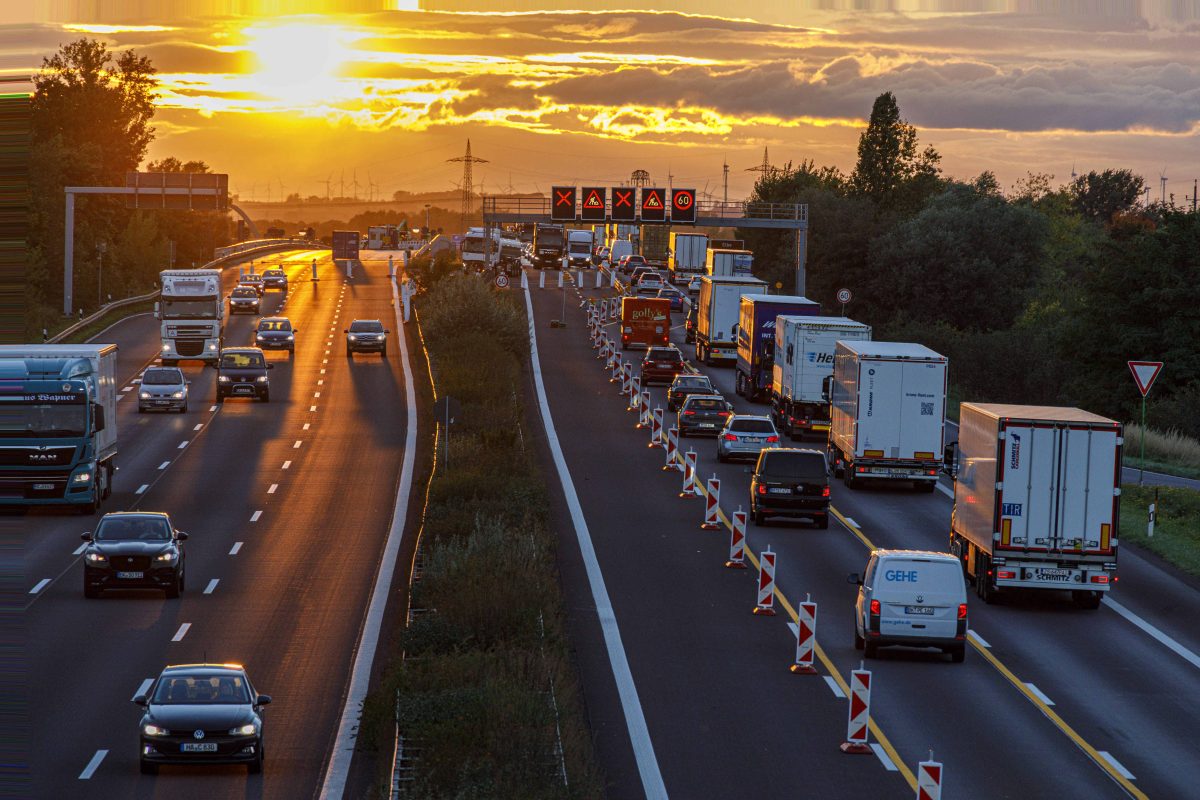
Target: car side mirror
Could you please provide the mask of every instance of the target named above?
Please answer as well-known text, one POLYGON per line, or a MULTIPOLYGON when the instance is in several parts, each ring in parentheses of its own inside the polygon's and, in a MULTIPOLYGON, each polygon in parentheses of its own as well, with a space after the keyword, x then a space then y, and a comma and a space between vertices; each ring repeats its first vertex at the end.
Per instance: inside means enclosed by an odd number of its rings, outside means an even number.
POLYGON ((189 539, 189 534, 183 531, 177 531, 175 538, 180 541, 185 541, 189 539))
POLYGON ((863 583, 862 579, 859 573, 852 573, 847 576, 847 583, 861 586, 863 583))
POLYGON ((86 531, 81 534, 80 538, 84 541, 93 541, 93 535, 91 531, 86 531))
POLYGON ((139 694, 134 697, 132 701, 135 704, 144 707, 148 706, 149 702, 147 696, 143 694, 139 694))
POLYGON ((271 696, 267 695, 258 695, 256 699, 256 705, 264 706, 270 704, 272 700, 271 696))
POLYGON ((193 382, 189 379, 185 380, 185 385, 189 385, 193 382))
POLYGON ((292 331, 293 334, 297 334, 300 332, 298 328, 294 328, 292 331))

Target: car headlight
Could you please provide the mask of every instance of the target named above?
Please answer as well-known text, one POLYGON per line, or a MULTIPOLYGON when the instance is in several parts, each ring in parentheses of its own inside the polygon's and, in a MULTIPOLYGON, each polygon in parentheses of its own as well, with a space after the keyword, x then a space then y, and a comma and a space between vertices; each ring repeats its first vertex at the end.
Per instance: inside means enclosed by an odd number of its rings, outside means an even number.
POLYGON ((153 724, 147 724, 143 725, 142 731, 144 735, 151 736, 165 736, 169 734, 169 730, 153 724))
POLYGON ((140 393, 140 398, 143 399, 150 399, 152 395, 148 392, 144 391, 140 393))
POLYGON ((261 339, 265 338, 264 334, 262 333, 258 333, 256 336, 257 339, 261 339))
POLYGON ((294 335, 290 333, 289 332, 286 336, 287 341, 288 340, 294 340, 294 335))
POLYGON ((98 564, 107 563, 107 557, 101 553, 93 551, 90 551, 86 553, 85 557, 88 562, 94 564, 98 564))
POLYGON ((164 352, 169 352, 170 350, 170 345, 168 344, 164 344, 162 348, 163 353, 164 352))
POLYGON ((156 562, 170 563, 178 559, 178 552, 174 550, 168 550, 158 554, 155 558, 156 562))
POLYGON ((257 725, 254 723, 250 723, 245 725, 233 728, 229 731, 230 735, 253 735, 257 733, 258 729, 257 725))
POLYGON ((73 477, 72 482, 77 484, 82 483, 86 483, 91 480, 91 476, 90 472, 82 472, 77 474, 73 477))
POLYGON ((257 382, 261 383, 265 383, 268 382, 268 377, 264 375, 257 377, 257 382))
POLYGON ((229 382, 229 377, 225 375, 221 375, 219 376, 218 377, 218 381, 221 382, 229 382))
POLYGON ((183 391, 177 391, 172 394, 172 399, 181 399, 185 396, 183 391))
POLYGON ((349 334, 347 338, 351 341, 355 341, 357 337, 353 334, 349 334))

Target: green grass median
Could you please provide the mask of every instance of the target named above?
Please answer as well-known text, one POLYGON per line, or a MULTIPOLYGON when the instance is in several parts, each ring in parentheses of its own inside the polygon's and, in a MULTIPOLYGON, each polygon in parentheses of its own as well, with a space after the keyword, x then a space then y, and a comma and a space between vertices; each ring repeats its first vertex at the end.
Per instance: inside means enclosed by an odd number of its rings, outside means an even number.
POLYGON ((1127 483, 1122 490, 1120 535, 1122 543, 1131 543, 1150 551, 1192 575, 1200 577, 1200 492, 1184 488, 1141 486, 1127 483), (1149 505, 1155 501, 1157 491, 1156 521, 1153 537, 1148 536, 1147 526, 1149 505))

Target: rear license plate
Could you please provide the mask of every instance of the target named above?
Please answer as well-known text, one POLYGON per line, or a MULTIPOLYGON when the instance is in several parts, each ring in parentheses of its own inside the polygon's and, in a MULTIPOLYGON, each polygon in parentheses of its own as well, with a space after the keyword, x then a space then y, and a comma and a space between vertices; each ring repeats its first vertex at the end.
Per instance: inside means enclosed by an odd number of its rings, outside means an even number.
POLYGON ((35 483, 32 488, 35 490, 52 490, 55 486, 51 483, 35 483))
POLYGON ((934 607, 918 606, 905 606, 905 613, 911 615, 932 615, 934 612, 934 607))
POLYGON ((740 441, 744 443, 752 443, 756 444, 762 442, 761 438, 757 437, 746 437, 740 441))
POLYGON ((770 488, 768 492, 775 494, 791 494, 793 490, 788 488, 776 487, 774 488, 770 488))
POLYGON ((120 579, 142 579, 144 576, 144 572, 140 571, 122 571, 117 573, 117 577, 120 579))
POLYGON ((715 423, 702 423, 698 426, 704 428, 713 428, 715 427, 715 423))
POLYGON ((217 752, 217 742, 202 742, 200 743, 181 743, 181 752, 217 752))
POLYGON ((1040 568, 1034 571, 1035 577, 1040 580, 1048 580, 1052 581, 1065 580, 1069 579, 1071 575, 1070 571, 1065 569, 1044 568, 1040 568))

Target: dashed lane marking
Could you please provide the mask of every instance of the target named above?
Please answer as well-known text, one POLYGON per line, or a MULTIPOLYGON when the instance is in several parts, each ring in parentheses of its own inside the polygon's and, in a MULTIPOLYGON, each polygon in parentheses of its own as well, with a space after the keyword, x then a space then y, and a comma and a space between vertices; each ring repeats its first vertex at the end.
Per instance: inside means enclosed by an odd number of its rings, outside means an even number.
POLYGON ((822 676, 836 698, 845 699, 846 696, 835 680, 830 675, 822 676))
POLYGON ((230 551, 228 555, 237 555, 242 547, 243 542, 235 542, 230 551))
POLYGON ((109 752, 107 749, 100 749, 95 754, 84 769, 79 776, 78 780, 89 780, 93 775, 109 752))
POLYGON ((989 648, 992 646, 987 641, 972 629, 968 629, 967 635, 978 647, 989 648))
POLYGON ((1036 687, 1036 685, 1030 682, 1026 682, 1024 684, 1029 691, 1048 706, 1054 706, 1055 704, 1049 697, 1036 687))
POLYGON ((295 449, 299 449, 302 445, 302 441, 297 439, 294 443, 293 448, 295 449))
POLYGON ((183 440, 180 444, 177 449, 185 449, 188 444, 188 440, 183 440))
POLYGON ((257 522, 261 518, 262 514, 262 510, 257 510, 250 516, 250 522, 257 522))
POLYGON ((132 700, 137 697, 146 694, 155 679, 152 678, 145 678, 139 685, 139 686, 130 699, 132 700))
POLYGON ((215 578, 211 579, 206 587, 203 591, 203 594, 207 595, 211 595, 213 593, 219 582, 219 579, 215 578))
POLYGON ((170 465, 170 461, 164 461, 159 465, 158 470, 164 470, 170 465))
POLYGON ((80 555, 85 551, 89 544, 85 542, 79 546, 73 551, 73 555, 80 555))
POLYGON ((273 494, 277 491, 278 485, 273 483, 270 486, 267 491, 268 494, 273 494))
POLYGON ((194 426, 193 430, 195 431, 199 431, 203 429, 203 423, 198 423, 194 426))
POLYGON ((886 770, 891 771, 899 771, 896 765, 881 745, 873 742, 869 744, 873 751, 881 762, 886 770))
POLYGON ((290 460, 288 460, 283 462, 281 469, 285 470, 289 469, 292 463, 290 460))
POLYGON ((304 423, 301 429, 306 430, 306 431, 310 429, 311 423, 304 423))
POLYGON ((1136 779, 1134 775, 1113 756, 1107 751, 1099 751, 1098 755, 1106 761, 1127 780, 1132 781, 1136 779))
POLYGON ((311 405, 310 408, 310 412, 316 412, 317 410, 317 406, 315 405, 311 405))
POLYGON ((142 484, 135 492, 135 494, 140 495, 144 493, 149 487, 149 484, 142 484))
POLYGON ((30 589, 29 594, 36 594, 41 591, 44 587, 50 583, 51 579, 49 578, 43 578, 36 584, 30 589))
POLYGON ((191 623, 182 623, 181 625, 171 640, 173 642, 179 642, 185 637, 191 626, 191 623))

